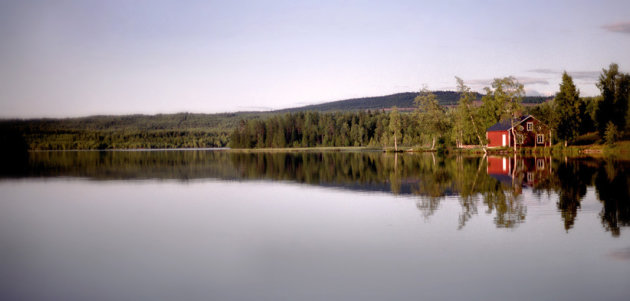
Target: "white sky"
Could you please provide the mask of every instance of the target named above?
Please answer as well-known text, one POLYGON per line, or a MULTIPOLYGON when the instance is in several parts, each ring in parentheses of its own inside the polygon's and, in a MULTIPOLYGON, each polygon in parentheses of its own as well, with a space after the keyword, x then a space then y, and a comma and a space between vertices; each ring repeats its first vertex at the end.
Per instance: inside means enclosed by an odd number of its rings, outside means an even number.
POLYGON ((425 84, 432 90, 454 90, 457 75, 479 92, 493 78, 514 75, 524 84, 529 95, 552 95, 557 91, 563 69, 571 73, 583 96, 600 94, 594 84, 602 68, 615 61, 625 73, 630 69, 630 1, 274 1, 164 1, 160 0, 56 1, 24 1, 2 0, 0 6, 0 118, 58 117, 109 114, 196 112, 205 113, 285 108, 355 97, 384 95, 398 92, 417 91, 425 84))

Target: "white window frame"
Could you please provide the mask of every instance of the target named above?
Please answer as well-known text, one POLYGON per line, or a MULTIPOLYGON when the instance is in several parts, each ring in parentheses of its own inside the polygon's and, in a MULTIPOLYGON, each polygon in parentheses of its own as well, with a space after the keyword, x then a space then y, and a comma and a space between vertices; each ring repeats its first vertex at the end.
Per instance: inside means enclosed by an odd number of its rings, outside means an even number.
POLYGON ((532 131, 533 129, 533 122, 528 122, 526 123, 527 131, 532 131))
POLYGON ((536 137, 536 143, 539 144, 544 144, 544 135, 542 134, 537 134, 536 137))

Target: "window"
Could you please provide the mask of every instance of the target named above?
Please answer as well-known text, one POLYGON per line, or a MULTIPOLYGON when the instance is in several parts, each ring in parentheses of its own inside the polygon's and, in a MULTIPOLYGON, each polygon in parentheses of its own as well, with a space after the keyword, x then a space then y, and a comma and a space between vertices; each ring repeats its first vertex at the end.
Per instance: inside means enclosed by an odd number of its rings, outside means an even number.
POLYGON ((537 144, 543 144, 544 142, 544 135, 540 134, 539 133, 536 137, 536 140, 537 144))
POLYGON ((527 131, 532 131, 533 129, 533 122, 527 122, 527 131))
POLYGON ((530 172, 528 172, 527 175, 527 182, 529 183, 533 183, 534 181, 534 173, 530 172))
POLYGON ((544 169, 544 159, 537 159, 536 163, 537 169, 544 169))

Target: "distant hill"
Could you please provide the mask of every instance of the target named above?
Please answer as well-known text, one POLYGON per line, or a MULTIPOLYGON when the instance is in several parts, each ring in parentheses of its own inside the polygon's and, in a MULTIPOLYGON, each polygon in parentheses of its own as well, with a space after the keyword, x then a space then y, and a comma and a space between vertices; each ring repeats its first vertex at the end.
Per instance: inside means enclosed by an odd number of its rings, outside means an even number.
MULTIPOLYGON (((286 112, 311 111, 329 112, 334 111, 376 110, 390 108, 394 106, 401 108, 407 108, 416 107, 413 101, 419 92, 405 92, 390 95, 382 96, 349 99, 299 107, 283 109, 274 111, 279 113, 286 112)), ((456 105, 460 97, 459 92, 449 91, 434 91, 440 105, 456 105)), ((528 96, 523 99, 523 104, 537 104, 543 102, 550 97, 528 96)), ((475 92, 477 100, 481 100, 482 94, 475 92)))
MULTIPOLYGON (((328 112, 343 111, 382 110, 396 106, 404 110, 412 110, 415 106, 413 100, 418 95, 417 91, 383 96, 350 99, 274 111, 256 112, 244 112, 209 114, 198 114, 186 113, 146 115, 98 116, 59 119, 53 118, 0 120, 0 141, 16 141, 9 139, 19 134, 22 144, 26 143, 30 149, 38 150, 85 149, 163 148, 186 147, 219 147, 227 145, 230 133, 239 125, 242 120, 265 119, 271 116, 288 112, 311 111, 328 112)), ((436 91, 435 93, 441 105, 456 105, 460 94, 450 91, 436 91)), ((523 102, 527 104, 544 102, 545 97, 526 97, 523 102)), ((481 99, 482 95, 477 93, 477 99, 481 99)))

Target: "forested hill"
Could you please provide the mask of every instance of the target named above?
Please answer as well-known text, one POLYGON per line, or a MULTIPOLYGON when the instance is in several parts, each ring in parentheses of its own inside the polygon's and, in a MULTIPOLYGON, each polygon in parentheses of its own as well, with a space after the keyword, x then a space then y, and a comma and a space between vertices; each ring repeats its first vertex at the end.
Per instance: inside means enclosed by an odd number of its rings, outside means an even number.
POLYGON ((221 147, 227 145, 229 134, 238 124, 242 120, 263 118, 271 113, 264 112, 240 112, 238 113, 204 114, 178 113, 174 114, 142 115, 104 116, 95 116, 76 118, 51 119, 9 120, 0 120, 0 140, 10 144, 21 143, 8 139, 19 133, 31 150, 94 149, 164 148, 201 147, 221 147))
MULTIPOLYGON (((311 111, 327 112, 336 111, 374 110, 389 108, 395 106, 399 108, 409 108, 416 107, 414 100, 419 92, 405 92, 385 96, 369 97, 349 99, 299 107, 285 109, 274 111, 277 112, 288 112, 311 111)), ((434 91, 440 105, 456 105, 460 97, 459 92, 449 91, 434 91)), ((549 97, 528 96, 523 99, 523 103, 542 103, 549 97)), ((475 93, 477 100, 481 100, 482 94, 475 93)))
MULTIPOLYGON (((195 114, 187 113, 147 115, 99 116, 57 119, 0 120, 0 140, 4 141, 6 137, 22 137, 24 141, 16 144, 27 144, 28 148, 37 150, 62 149, 109 149, 154 148, 207 147, 219 147, 228 145, 230 133, 239 125, 241 120, 264 119, 289 112, 310 111, 322 112, 379 110, 396 106, 400 108, 411 108, 417 106, 412 102, 419 93, 401 93, 392 95, 344 100, 308 106, 274 111, 258 112, 244 112, 213 114, 195 114)), ((440 103, 444 105, 455 105, 459 98, 459 93, 446 91, 437 91, 436 94, 440 103)), ((523 102, 543 102, 543 98, 534 98, 528 97, 523 102)), ((481 98, 481 94, 476 94, 477 99, 481 98)))

